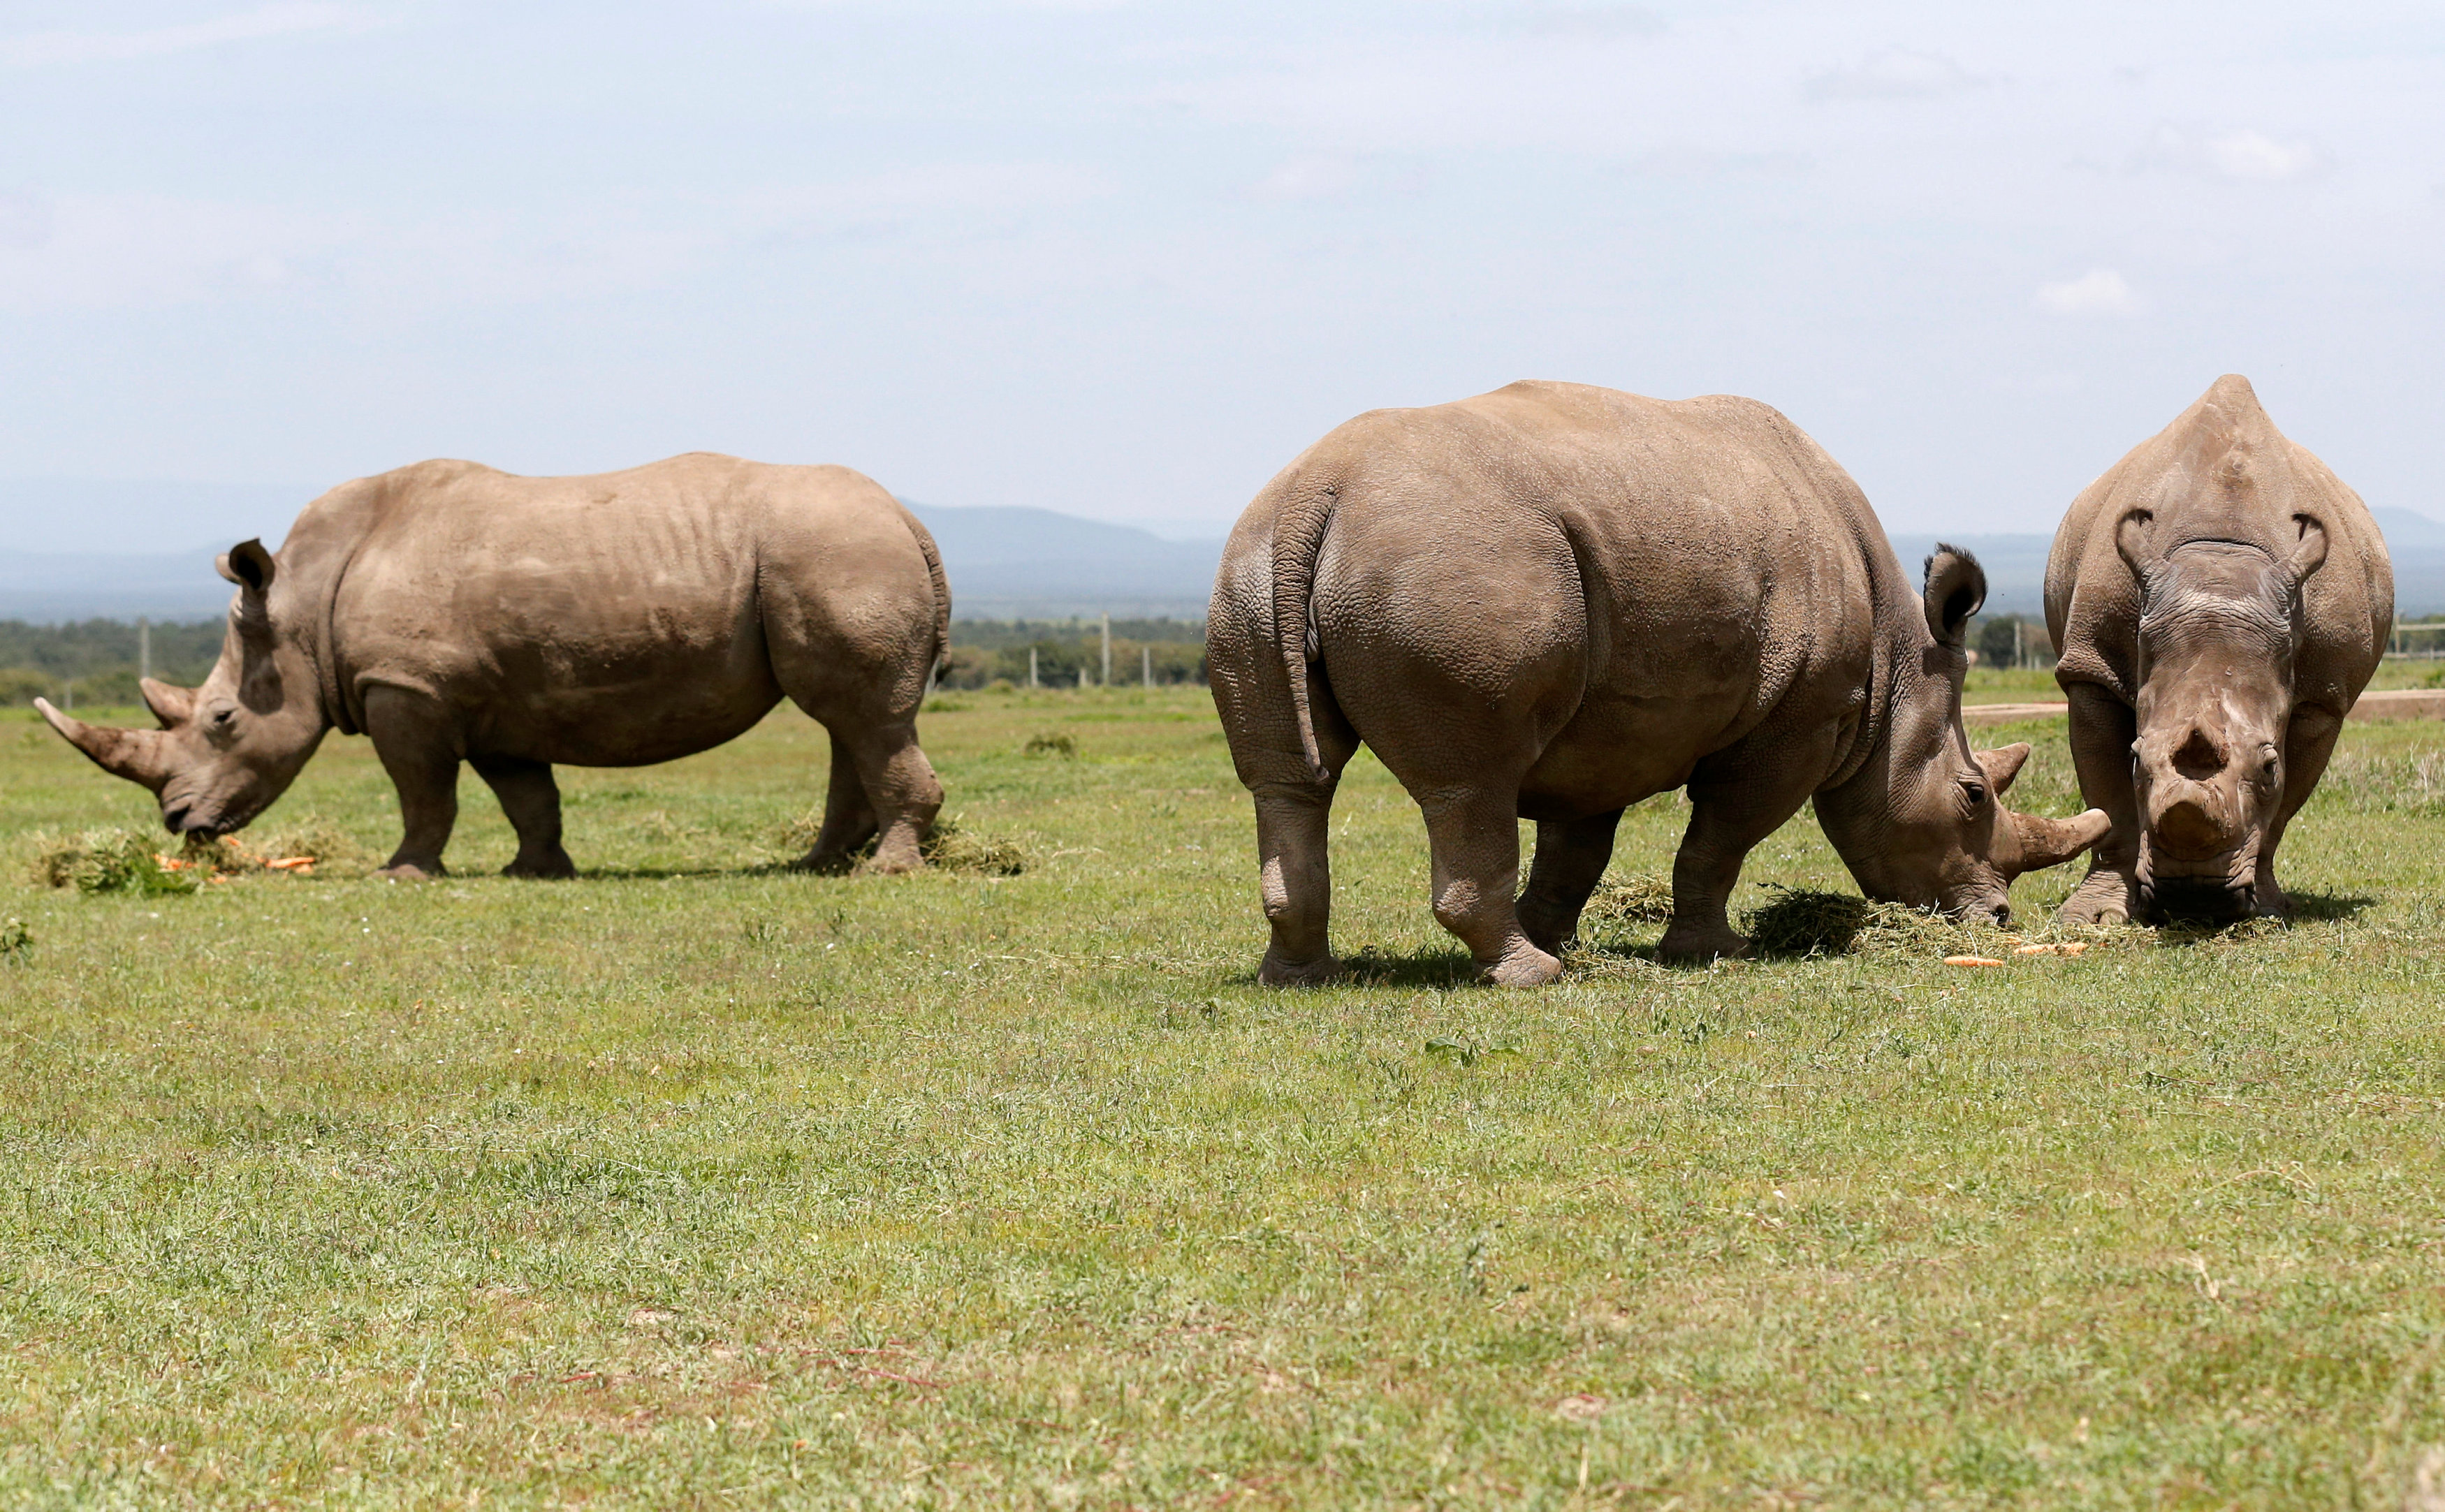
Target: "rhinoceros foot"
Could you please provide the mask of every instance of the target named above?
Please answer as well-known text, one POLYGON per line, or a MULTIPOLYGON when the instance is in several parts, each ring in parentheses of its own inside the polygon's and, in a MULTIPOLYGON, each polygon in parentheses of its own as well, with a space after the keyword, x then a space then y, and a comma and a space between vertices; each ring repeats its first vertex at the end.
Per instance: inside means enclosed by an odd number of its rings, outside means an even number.
POLYGON ((2136 879, 2118 870, 2101 868, 2093 870, 2072 893, 2058 911, 2059 922, 2078 925, 2105 925, 2126 924, 2141 912, 2136 879))
POLYGON ((2258 917, 2291 919, 2295 913, 2294 905, 2288 894, 2276 881, 2270 873, 2262 873, 2256 883, 2253 904, 2253 914, 2258 917))
POLYGON ((1500 960, 1484 971, 1484 980, 1495 985, 1506 987, 1533 987, 1544 985, 1558 979, 1563 970, 1560 961, 1554 956, 1522 940, 1500 960))
POLYGON ((434 880, 446 875, 446 870, 437 862, 429 868, 410 862, 397 862, 372 873, 374 879, 398 882, 420 882, 434 880))
POLYGON ((1657 955, 1661 960, 1697 963, 1719 958, 1734 958, 1746 954, 1749 941, 1727 925, 1690 925, 1675 923, 1669 927, 1657 946, 1657 955))
POLYGON ((559 880, 573 879, 577 874, 573 862, 565 851, 557 851, 538 857, 518 856, 504 868, 501 874, 505 877, 559 880))
POLYGON ((1344 975, 1342 964, 1329 954, 1306 961, 1291 961, 1269 949, 1260 964, 1258 979, 1261 985, 1282 987, 1308 987, 1327 984, 1344 975))

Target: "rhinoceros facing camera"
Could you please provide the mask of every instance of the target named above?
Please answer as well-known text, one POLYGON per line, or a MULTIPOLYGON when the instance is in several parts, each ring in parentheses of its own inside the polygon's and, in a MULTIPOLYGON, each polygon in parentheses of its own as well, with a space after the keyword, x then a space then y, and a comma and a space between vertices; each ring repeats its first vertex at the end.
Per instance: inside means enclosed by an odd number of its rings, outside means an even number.
POLYGON ((829 730, 833 756, 825 823, 803 866, 838 868, 878 833, 874 869, 911 869, 943 794, 915 737, 914 715, 947 638, 949 595, 932 537, 887 492, 848 468, 772 466, 698 453, 622 473, 568 478, 523 478, 467 462, 431 461, 341 486, 307 506, 277 555, 250 540, 222 556, 218 569, 237 587, 220 661, 198 689, 142 683, 159 730, 96 728, 40 702, 48 721, 103 769, 154 791, 171 831, 210 837, 241 830, 286 792, 328 730, 368 735, 398 791, 405 833, 383 874, 402 879, 441 874, 462 759, 493 788, 519 838, 510 875, 569 876, 552 765, 644 766, 700 752, 744 733, 787 696, 829 730))
POLYGON ((2084 797, 2112 815, 2113 829, 2062 913, 2070 922, 2191 916, 2214 922, 2290 911, 2274 865, 2284 832, 2323 775, 2345 717, 2380 664, 2393 617, 2393 577, 2382 536, 2361 500, 2314 456, 2279 433, 2246 379, 2228 374, 2167 428, 2131 452, 2073 502, 2050 551, 2045 609, 2062 656, 2057 674, 2069 700, 2071 743, 2084 797))

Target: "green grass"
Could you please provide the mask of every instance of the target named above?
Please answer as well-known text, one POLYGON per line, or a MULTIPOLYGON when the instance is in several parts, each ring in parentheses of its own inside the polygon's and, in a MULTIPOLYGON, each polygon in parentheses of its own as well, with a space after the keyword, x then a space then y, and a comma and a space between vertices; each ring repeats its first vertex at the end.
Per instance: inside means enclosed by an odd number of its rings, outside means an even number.
MULTIPOLYGON (((0 963, 0 1501, 27 1505, 2401 1506, 2421 1458, 2445 1442, 2444 728, 2356 726, 2287 853, 2305 921, 2201 937, 2118 931, 2081 957, 1947 969, 1940 943, 1667 971, 1637 954, 1661 925, 1625 917, 1552 990, 1484 991, 1428 916, 1415 809, 1372 762, 1353 768, 1334 821, 1338 945, 1362 975, 1330 992, 1260 992, 1250 813, 1202 692, 954 696, 924 727, 965 831, 1017 843, 1025 873, 828 879, 774 872, 788 827, 820 799, 823 737, 793 714, 707 756, 640 772, 565 772, 576 883, 497 881, 512 837, 473 779, 447 882, 252 875, 183 896, 80 895, 22 881, 44 834, 153 823, 147 803, 18 715, 0 724, 0 905, 32 938, 0 963)), ((395 839, 390 791, 364 741, 334 739, 263 830, 344 835, 377 859, 395 839)), ((1806 816, 1759 848, 1744 885, 1850 886, 1806 816)), ((2039 742, 2015 800, 2058 814, 2075 808, 2059 722, 1981 735, 2039 742)), ((1681 817, 1670 797, 1628 815, 1616 874, 1662 872, 1681 817)), ((2060 899, 2069 870, 2022 883, 2025 916, 2060 899)))

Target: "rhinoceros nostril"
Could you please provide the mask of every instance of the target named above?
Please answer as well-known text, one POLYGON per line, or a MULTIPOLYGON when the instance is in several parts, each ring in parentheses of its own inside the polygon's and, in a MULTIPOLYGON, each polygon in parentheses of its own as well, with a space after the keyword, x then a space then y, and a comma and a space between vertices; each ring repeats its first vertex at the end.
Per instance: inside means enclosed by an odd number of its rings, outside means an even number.
POLYGON ((2193 727, 2189 737, 2172 756, 2172 764, 2177 774, 2191 781, 2204 781, 2221 772, 2225 766, 2224 755, 2217 743, 2202 730, 2193 727))

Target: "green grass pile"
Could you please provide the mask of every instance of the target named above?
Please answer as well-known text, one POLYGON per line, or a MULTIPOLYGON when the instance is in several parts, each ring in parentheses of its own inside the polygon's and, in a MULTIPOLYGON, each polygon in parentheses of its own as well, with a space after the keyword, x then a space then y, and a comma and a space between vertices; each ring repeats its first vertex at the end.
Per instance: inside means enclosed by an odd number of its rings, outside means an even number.
POLYGON ((195 893, 203 884, 204 873, 165 865, 153 837, 140 831, 97 829, 70 836, 43 836, 36 841, 30 874, 39 885, 53 888, 71 888, 85 894, 125 893, 144 898, 195 893))

